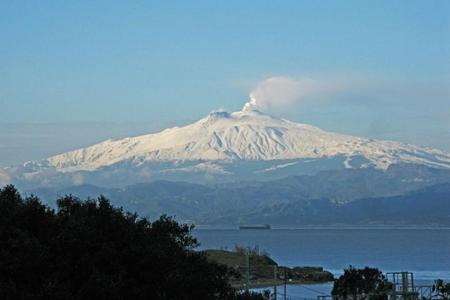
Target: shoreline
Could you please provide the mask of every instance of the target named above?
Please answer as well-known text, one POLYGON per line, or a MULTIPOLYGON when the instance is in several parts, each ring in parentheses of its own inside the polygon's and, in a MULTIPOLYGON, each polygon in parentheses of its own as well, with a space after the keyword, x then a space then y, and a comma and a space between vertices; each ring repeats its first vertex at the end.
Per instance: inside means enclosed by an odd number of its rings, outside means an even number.
POLYGON ((286 226, 273 227, 270 229, 239 229, 239 228, 226 225, 215 226, 213 225, 203 225, 199 224, 195 226, 194 231, 198 230, 202 230, 233 231, 240 231, 244 232, 251 231, 260 231, 264 232, 266 231, 289 230, 450 230, 450 226, 387 226, 389 225, 383 226, 298 226, 300 227, 286 226))
MULTIPOLYGON (((254 280, 249 282, 249 286, 247 287, 245 282, 231 282, 232 287, 243 290, 244 289, 248 288, 249 289, 256 289, 271 288, 276 285, 278 287, 283 286, 285 283, 283 280, 277 280, 276 283, 273 279, 271 280, 267 279, 267 280, 262 279, 264 280, 254 280)), ((286 285, 318 285, 323 284, 332 283, 333 281, 318 282, 312 281, 294 280, 286 281, 286 285)))

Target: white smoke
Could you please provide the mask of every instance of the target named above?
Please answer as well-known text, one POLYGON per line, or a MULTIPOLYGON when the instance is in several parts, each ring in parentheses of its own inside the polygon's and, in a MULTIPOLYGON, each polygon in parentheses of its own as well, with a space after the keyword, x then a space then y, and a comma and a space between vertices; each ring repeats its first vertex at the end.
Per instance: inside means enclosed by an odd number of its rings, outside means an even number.
POLYGON ((297 79, 279 76, 280 77, 271 77, 260 82, 256 86, 250 94, 250 100, 244 105, 244 110, 251 109, 259 109, 263 110, 280 109, 284 108, 301 101, 307 96, 315 92, 319 87, 319 82, 310 78, 301 78, 297 79))

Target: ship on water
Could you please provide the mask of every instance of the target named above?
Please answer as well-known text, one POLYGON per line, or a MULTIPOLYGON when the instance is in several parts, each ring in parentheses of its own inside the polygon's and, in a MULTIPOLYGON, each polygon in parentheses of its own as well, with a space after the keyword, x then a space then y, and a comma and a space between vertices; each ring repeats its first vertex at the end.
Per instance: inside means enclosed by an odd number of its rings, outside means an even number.
POLYGON ((253 225, 239 225, 239 230, 250 230, 254 229, 263 230, 270 230, 271 228, 272 227, 268 224, 257 224, 253 225))

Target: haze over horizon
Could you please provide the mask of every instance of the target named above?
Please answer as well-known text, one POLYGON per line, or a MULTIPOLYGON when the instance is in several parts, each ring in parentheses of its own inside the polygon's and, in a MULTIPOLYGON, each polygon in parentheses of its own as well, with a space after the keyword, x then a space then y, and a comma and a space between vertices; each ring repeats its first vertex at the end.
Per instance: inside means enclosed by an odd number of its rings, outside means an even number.
POLYGON ((64 4, 44 1, 33 3, 4 2, 0 4, 0 32, 5 43, 0 49, 0 101, 2 116, 0 120, 0 167, 42 158, 93 144, 106 139, 138 135, 197 120, 216 109, 239 110, 252 95, 258 98, 263 109, 278 116, 297 122, 315 125, 325 130, 379 139, 396 140, 450 151, 450 38, 447 31, 450 26, 450 3, 446 1, 401 1, 397 3, 385 1, 369 4, 352 1, 337 3, 320 3, 293 1, 286 5, 264 2, 258 4, 237 2, 211 3, 204 1, 193 3, 108 3, 83 1, 64 4))

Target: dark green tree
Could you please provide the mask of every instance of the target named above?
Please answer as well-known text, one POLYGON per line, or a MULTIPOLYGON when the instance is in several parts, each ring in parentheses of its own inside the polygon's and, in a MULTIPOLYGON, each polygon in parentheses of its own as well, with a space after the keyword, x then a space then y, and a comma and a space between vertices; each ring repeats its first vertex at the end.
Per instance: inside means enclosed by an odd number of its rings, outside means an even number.
POLYGON ((433 292, 435 292, 438 297, 445 300, 450 299, 450 283, 446 283, 441 279, 437 279, 439 280, 436 280, 434 285, 433 286, 433 292))
POLYGON ((0 299, 199 299, 264 299, 262 295, 252 294, 247 295, 238 293, 229 285, 228 277, 231 273, 225 266, 209 261, 204 253, 193 249, 199 244, 191 234, 191 227, 179 224, 170 217, 164 216, 153 222, 111 206, 108 200, 102 196, 96 199, 81 200, 71 195, 60 198, 57 202, 57 209, 53 210, 42 204, 39 199, 33 196, 23 198, 12 185, 0 190, 0 299))
POLYGON ((363 269, 357 269, 352 266, 348 266, 350 267, 344 270, 344 274, 339 277, 334 283, 332 294, 346 299, 350 298, 355 299, 362 295, 372 300, 386 300, 388 297, 388 292, 392 289, 392 285, 385 277, 379 269, 366 267, 363 269))

